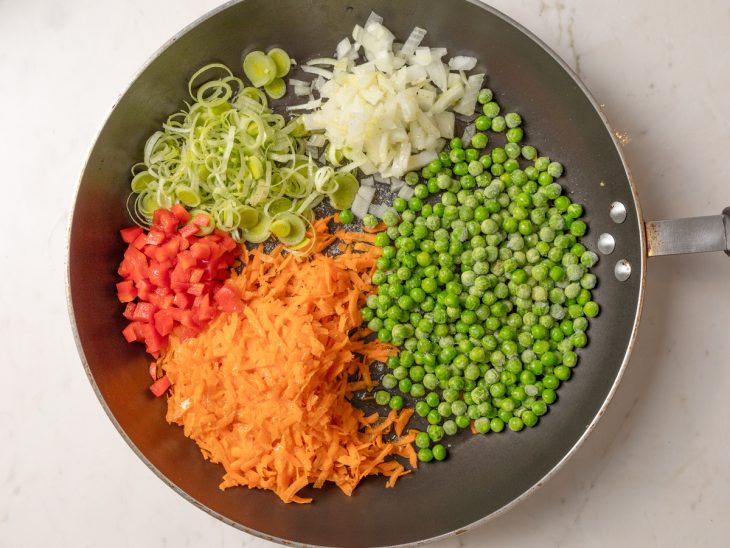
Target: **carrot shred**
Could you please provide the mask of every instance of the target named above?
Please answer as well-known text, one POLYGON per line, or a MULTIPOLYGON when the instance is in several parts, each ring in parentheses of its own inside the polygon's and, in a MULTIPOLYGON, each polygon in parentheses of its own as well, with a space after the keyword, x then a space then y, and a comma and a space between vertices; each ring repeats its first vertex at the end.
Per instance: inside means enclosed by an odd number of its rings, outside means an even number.
POLYGON ((399 458, 416 468, 415 431, 404 432, 413 410, 391 411, 387 417, 365 413, 350 403, 354 391, 373 387, 369 366, 374 360, 383 361, 398 351, 394 346, 374 340, 366 343, 360 310, 367 294, 373 290, 369 278, 380 252, 372 243, 374 235, 339 231, 333 235, 328 232, 329 217, 313 222, 313 248, 306 258, 283 253, 281 247, 266 255, 262 246, 242 253, 243 270, 226 281, 225 286, 235 292, 243 303, 241 311, 221 312, 198 334, 183 340, 174 333, 157 364, 172 384, 166 420, 183 426, 185 435, 197 442, 204 458, 223 465, 225 471, 220 489, 236 486, 273 490, 284 502, 309 503, 312 499, 298 494, 306 485, 320 487, 331 481, 349 496, 366 475, 386 476, 388 488, 409 472, 399 458), (322 253, 339 240, 341 254, 332 257, 322 253))

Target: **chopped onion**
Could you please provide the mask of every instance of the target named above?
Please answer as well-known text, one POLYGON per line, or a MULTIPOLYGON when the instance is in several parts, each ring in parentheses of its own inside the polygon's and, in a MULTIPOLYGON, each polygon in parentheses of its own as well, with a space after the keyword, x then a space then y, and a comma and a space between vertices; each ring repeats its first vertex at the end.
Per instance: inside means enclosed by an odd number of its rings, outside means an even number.
POLYGON ((404 44, 399 53, 404 57, 408 57, 412 55, 420 44, 426 35, 427 31, 419 27, 415 27, 404 44))
POLYGON ((484 80, 486 74, 477 74, 468 77, 462 98, 453 110, 459 114, 468 115, 474 114, 478 95, 484 80))
POLYGON ((468 56, 455 56, 449 60, 449 66, 451 70, 464 71, 468 71, 474 69, 477 63, 477 58, 468 56))
POLYGON ((386 204, 371 204, 369 208, 369 212, 378 218, 382 220, 385 216, 386 213, 390 211, 394 211, 392 207, 391 207, 386 204))
POLYGON ((373 176, 369 176, 364 178, 360 180, 361 185, 371 187, 375 186, 374 185, 374 178, 373 176))
POLYGON ((297 96, 307 96, 311 93, 311 89, 308 84, 307 86, 294 86, 293 91, 296 97, 297 96))
POLYGON ((372 23, 382 24, 383 20, 383 18, 373 11, 372 10, 366 21, 365 26, 366 30, 372 23))
POLYGON ((466 78, 462 71, 476 64, 475 58, 463 56, 452 57, 447 64, 441 60, 447 55, 447 49, 421 46, 427 31, 415 26, 403 45, 395 44, 395 37, 382 23, 382 19, 373 12, 363 26, 355 25, 351 38, 345 38, 337 44, 336 59, 324 57, 311 60, 301 70, 317 77, 309 89, 318 93, 316 100, 311 97, 305 104, 287 108, 313 111, 302 116, 304 127, 310 131, 322 131, 330 150, 337 151, 341 159, 336 164, 340 172, 358 169, 365 175, 379 174, 379 182, 390 177, 401 178, 407 171, 419 168, 436 158, 446 138, 453 138, 456 112, 467 114, 473 111, 483 74, 466 78), (361 49, 365 59, 356 64, 361 49), (331 71, 315 65, 333 65, 331 71))
POLYGON ((404 185, 399 191, 397 195, 399 197, 408 200, 413 197, 414 193, 415 192, 413 188, 407 185, 404 185))
POLYGON ((336 55, 337 59, 341 59, 347 56, 351 49, 352 45, 348 37, 346 37, 341 41, 339 42, 336 48, 336 55))
POLYGON ((440 112, 434 116, 435 121, 440 133, 440 137, 450 139, 454 137, 455 125, 455 116, 453 112, 440 112))
POLYGON ((476 133, 476 129, 474 124, 470 124, 465 127, 465 129, 461 138, 463 143, 468 144, 476 133))
POLYGON ((405 180, 394 177, 390 177, 390 188, 391 192, 396 192, 402 188, 405 184, 405 180))
POLYGON ((302 71, 307 73, 319 75, 327 79, 331 79, 333 76, 333 72, 327 70, 320 67, 316 67, 305 65, 301 66, 302 71))

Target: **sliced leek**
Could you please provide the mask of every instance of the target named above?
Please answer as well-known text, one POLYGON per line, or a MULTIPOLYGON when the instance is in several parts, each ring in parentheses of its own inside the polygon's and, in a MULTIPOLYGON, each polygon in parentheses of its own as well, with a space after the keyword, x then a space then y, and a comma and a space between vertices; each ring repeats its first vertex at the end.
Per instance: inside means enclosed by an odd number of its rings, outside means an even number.
POLYGON ((243 70, 245 75, 254 87, 262 87, 268 84, 277 77, 277 66, 274 60, 266 54, 260 51, 252 51, 245 56, 243 64, 243 70))

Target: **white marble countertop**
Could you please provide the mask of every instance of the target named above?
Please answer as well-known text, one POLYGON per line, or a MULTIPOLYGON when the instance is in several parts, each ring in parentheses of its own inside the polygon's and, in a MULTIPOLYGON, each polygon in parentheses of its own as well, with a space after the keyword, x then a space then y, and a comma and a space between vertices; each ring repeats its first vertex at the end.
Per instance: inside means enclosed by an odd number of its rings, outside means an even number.
MULTIPOLYGON (((216 521, 172 492, 131 452, 102 411, 80 365, 67 318, 64 284, 66 223, 75 183, 94 135, 114 100, 146 58, 173 34, 217 4, 217 0, 98 1, 93 0, 0 2, 0 151, 6 207, 1 217, 5 238, 0 255, 4 283, 0 285, 1 364, 5 375, 0 390, 0 547, 167 546, 222 547, 271 545, 216 521)), ((629 369, 608 412, 576 456, 536 494, 508 513, 460 537, 434 546, 727 546, 730 538, 730 433, 727 396, 730 392, 730 340, 727 320, 730 309, 730 260, 721 254, 651 259, 643 322, 629 369)), ((492 4, 531 29, 578 71, 624 139, 625 153, 635 177, 647 219, 719 213, 730 201, 730 115, 726 114, 730 78, 730 5, 720 0, 667 3, 663 0, 490 0, 492 4)))

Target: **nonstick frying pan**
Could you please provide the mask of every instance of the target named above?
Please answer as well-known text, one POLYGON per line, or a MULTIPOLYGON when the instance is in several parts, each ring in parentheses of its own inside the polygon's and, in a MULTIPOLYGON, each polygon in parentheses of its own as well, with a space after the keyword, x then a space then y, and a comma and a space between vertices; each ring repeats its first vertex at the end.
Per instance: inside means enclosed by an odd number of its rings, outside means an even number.
POLYGON ((607 121, 580 81, 560 59, 528 31, 495 10, 468 0, 245 0, 224 5, 182 31, 151 59, 113 108, 94 145, 81 178, 70 228, 68 284, 69 304, 78 347, 92 385, 111 420, 138 456, 164 481, 185 498, 225 522, 253 534, 280 542, 335 546, 370 546, 420 543, 463 531, 516 504, 548 479, 591 432, 618 385, 634 342, 643 300, 647 256, 700 251, 728 250, 730 211, 711 217, 644 224, 632 180, 607 121), (270 492, 242 489, 218 490, 222 468, 203 460, 196 445, 164 420, 165 400, 149 397, 147 358, 137 345, 128 345, 119 334, 124 324, 115 295, 116 270, 124 248, 117 231, 131 223, 124 209, 129 187, 129 168, 141 157, 144 141, 186 98, 187 81, 195 69, 213 60, 240 67, 243 52, 279 44, 299 60, 331 53, 338 41, 373 10, 385 17, 385 24, 403 40, 415 24, 428 29, 427 45, 448 47, 450 54, 476 55, 488 73, 488 83, 504 107, 522 113, 530 144, 567 166, 562 182, 573 199, 584 204, 590 231, 584 242, 602 255, 595 271, 600 283, 593 294, 603 312, 591 322, 590 344, 580 352, 580 362, 572 379, 559 389, 559 400, 535 429, 485 436, 463 435, 454 439, 448 462, 420 467, 418 472, 402 479, 394 489, 385 489, 382 478, 369 478, 349 498, 333 487, 314 492, 315 502, 310 505, 284 505, 270 492))

